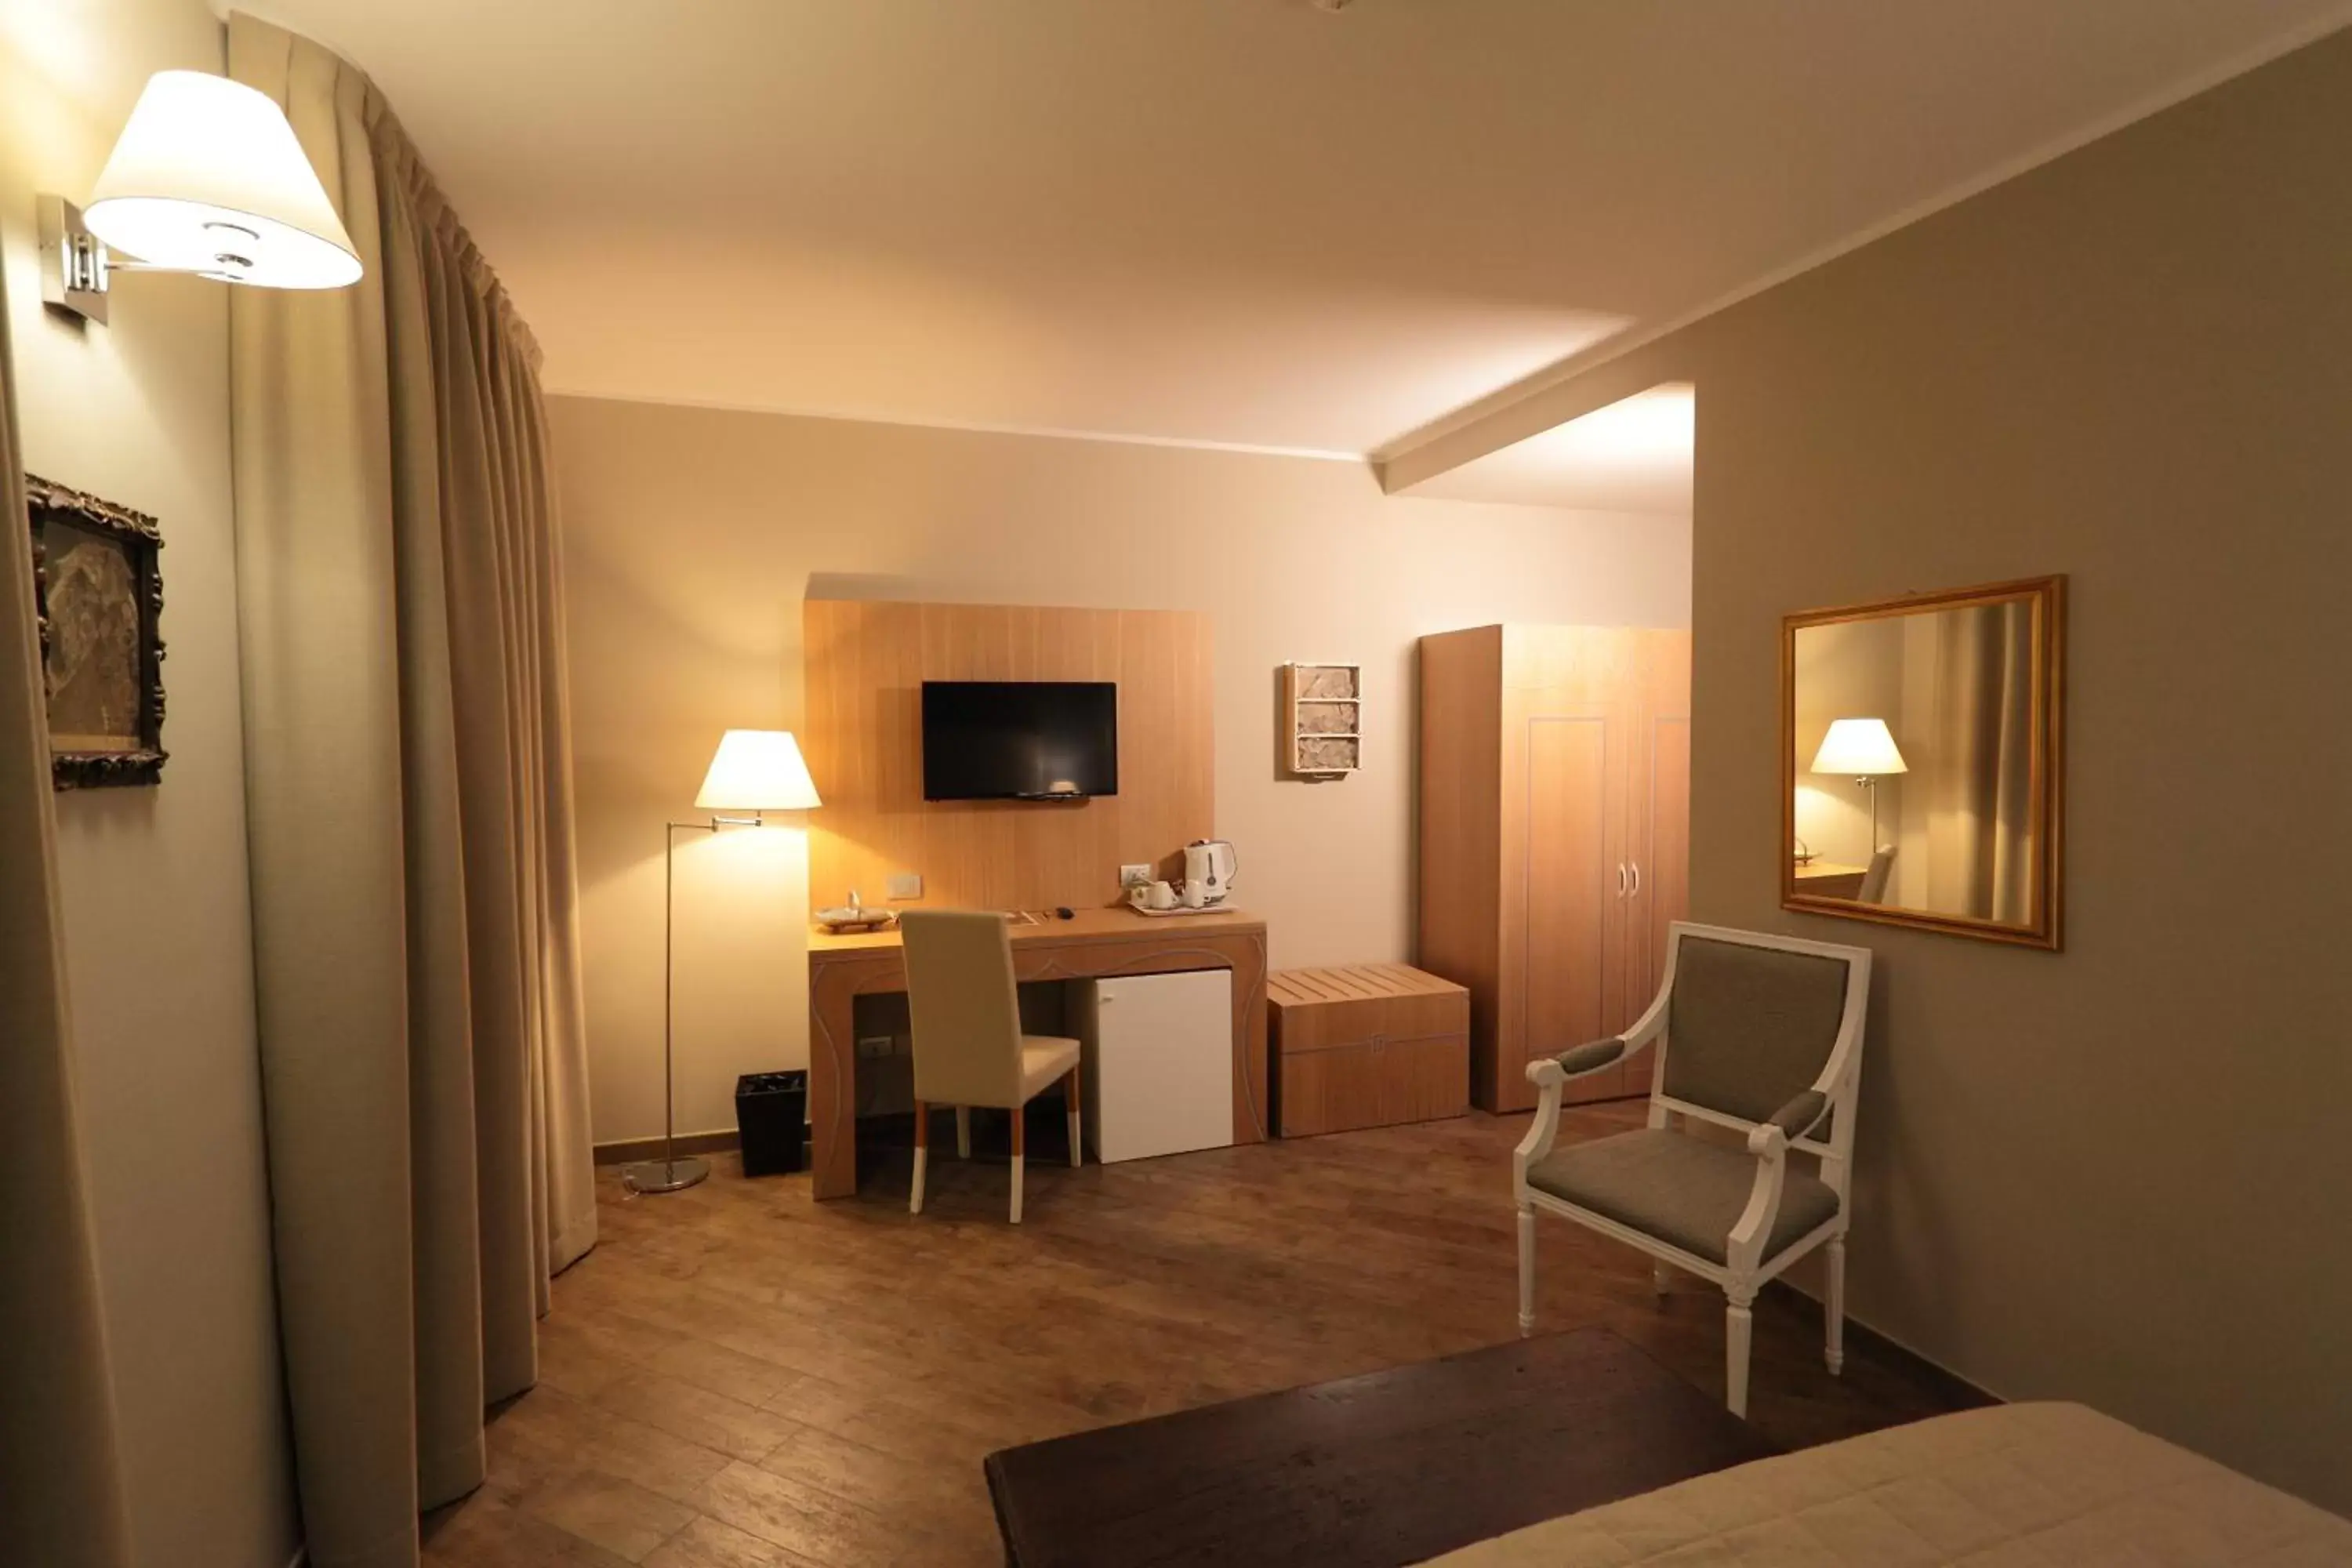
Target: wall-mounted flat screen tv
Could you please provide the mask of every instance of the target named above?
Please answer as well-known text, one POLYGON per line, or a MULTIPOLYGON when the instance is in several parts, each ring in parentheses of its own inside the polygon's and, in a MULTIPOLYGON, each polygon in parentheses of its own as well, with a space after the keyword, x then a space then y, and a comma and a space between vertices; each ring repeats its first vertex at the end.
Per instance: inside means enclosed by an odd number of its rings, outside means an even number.
POLYGON ((992 682, 925 681, 922 686, 922 754, 925 799, 932 801, 993 799, 1073 799, 1118 794, 1117 686, 1110 682, 992 682))

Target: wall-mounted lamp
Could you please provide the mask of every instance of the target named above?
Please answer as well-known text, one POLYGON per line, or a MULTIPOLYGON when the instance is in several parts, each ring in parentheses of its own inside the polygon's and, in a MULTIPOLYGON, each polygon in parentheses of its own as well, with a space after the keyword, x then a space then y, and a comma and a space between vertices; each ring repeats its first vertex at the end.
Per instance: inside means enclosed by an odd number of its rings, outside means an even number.
POLYGON ((1843 718, 1832 721, 1812 763, 1811 772, 1850 775, 1869 791, 1871 813, 1871 854, 1875 857, 1880 847, 1876 827, 1876 778, 1907 772, 1907 766, 1885 721, 1877 718, 1843 718))
POLYGON ((621 1174, 632 1191, 648 1194, 672 1193, 699 1183, 709 1174, 708 1163, 697 1157, 677 1158, 674 1146, 674 904, 676 834, 681 830, 716 832, 727 826, 755 827, 765 826, 765 812, 812 810, 822 805, 793 734, 787 731, 733 730, 724 732, 695 803, 698 809, 714 813, 707 821, 667 823, 665 877, 665 1131, 663 1157, 625 1164, 621 1174))
POLYGON ((86 211, 53 194, 37 197, 45 302, 103 323, 112 276, 124 270, 178 272, 259 287, 313 289, 342 288, 359 280, 363 270, 352 243, 280 107, 260 91, 217 76, 175 69, 151 78, 98 180, 86 211))

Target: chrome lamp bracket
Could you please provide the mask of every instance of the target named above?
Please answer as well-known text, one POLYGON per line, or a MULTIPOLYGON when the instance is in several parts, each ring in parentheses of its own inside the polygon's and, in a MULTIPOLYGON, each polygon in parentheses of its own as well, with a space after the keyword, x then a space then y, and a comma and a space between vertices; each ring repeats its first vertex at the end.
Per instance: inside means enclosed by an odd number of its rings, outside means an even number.
POLYGON ((43 193, 36 197, 43 301, 50 309, 102 325, 107 322, 111 265, 106 247, 85 226, 81 209, 60 196, 43 193))

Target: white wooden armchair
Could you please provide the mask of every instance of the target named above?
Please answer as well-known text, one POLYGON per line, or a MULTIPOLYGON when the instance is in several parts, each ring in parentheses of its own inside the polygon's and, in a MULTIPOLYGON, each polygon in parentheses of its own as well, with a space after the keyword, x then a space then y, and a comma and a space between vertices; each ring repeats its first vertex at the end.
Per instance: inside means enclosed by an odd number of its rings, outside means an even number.
POLYGON ((1624 1035, 1580 1046, 1527 1068, 1542 1093, 1533 1125, 1513 1157, 1519 1262, 1518 1322, 1522 1335, 1533 1331, 1535 1215, 1540 1209, 1650 1252, 1662 1291, 1668 1264, 1716 1282, 1727 1292, 1727 1405, 1746 1415, 1753 1301, 1760 1286, 1815 1247, 1827 1247, 1826 1363, 1833 1375, 1843 1369, 1843 1273, 1858 1081, 1872 955, 1866 949, 1675 921, 1660 994, 1624 1035), (1646 1129, 1555 1149, 1564 1084, 1656 1040, 1656 1069, 1646 1129), (1744 1133, 1746 1149, 1675 1130, 1677 1116, 1744 1133), (1789 1166, 1791 1148, 1818 1162, 1818 1175, 1789 1166))

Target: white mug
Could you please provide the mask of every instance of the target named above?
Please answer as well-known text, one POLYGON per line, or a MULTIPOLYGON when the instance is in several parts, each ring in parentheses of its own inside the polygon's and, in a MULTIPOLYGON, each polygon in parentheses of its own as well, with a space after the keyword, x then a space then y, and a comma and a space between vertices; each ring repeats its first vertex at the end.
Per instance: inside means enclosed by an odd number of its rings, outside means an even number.
POLYGON ((1130 890, 1130 901, 1137 909, 1167 910, 1175 907, 1176 894, 1168 882, 1161 880, 1139 884, 1130 890))
POLYGON ((1209 900, 1209 890, 1212 884, 1206 879, 1187 879, 1182 894, 1182 905, 1190 910, 1204 908, 1209 900))

